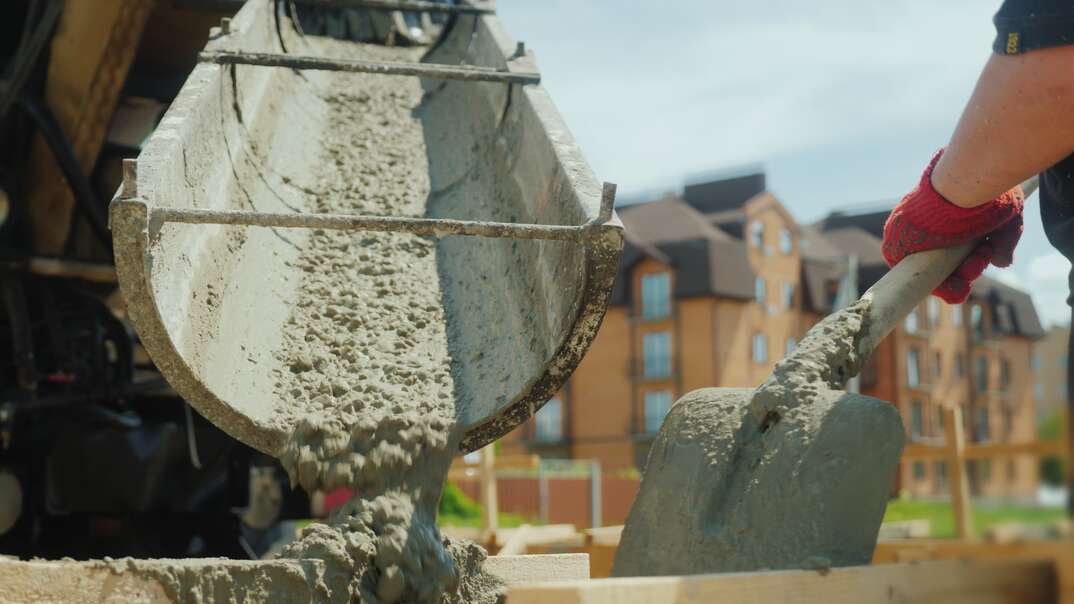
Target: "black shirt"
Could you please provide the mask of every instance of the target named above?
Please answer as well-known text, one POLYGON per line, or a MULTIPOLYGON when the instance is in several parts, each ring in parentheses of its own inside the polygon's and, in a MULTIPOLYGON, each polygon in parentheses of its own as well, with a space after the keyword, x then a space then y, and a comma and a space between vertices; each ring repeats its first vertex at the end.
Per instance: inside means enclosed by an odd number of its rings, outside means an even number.
MULTIPOLYGON (((997 35, 992 48, 998 54, 1017 54, 1037 49, 1074 44, 1074 0, 1005 0, 994 19, 997 35)), ((1049 241, 1068 259, 1074 260, 1074 154, 1041 173, 1040 186, 1040 203, 1043 226, 1049 241)), ((1069 279, 1072 293, 1074 291, 1074 270, 1069 279)))

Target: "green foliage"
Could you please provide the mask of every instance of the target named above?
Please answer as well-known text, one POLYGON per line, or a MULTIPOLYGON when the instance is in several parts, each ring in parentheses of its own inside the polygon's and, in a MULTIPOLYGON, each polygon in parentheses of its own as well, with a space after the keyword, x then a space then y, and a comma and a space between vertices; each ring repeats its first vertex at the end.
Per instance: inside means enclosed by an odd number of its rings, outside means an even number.
MULTIPOLYGON (((1040 472, 1041 480, 1047 484, 1056 486, 1064 484, 1065 480, 1062 460, 1056 457, 1040 459, 1040 472)), ((1061 412, 1057 410, 1042 420, 1038 426, 1038 440, 1043 441, 1058 441, 1061 437, 1063 416, 1061 412)))
MULTIPOLYGON (((925 519, 930 521, 930 536, 934 538, 953 538, 955 534, 953 511, 949 502, 908 499, 890 500, 884 518, 885 522, 925 519)), ((979 535, 985 528, 993 525, 1010 522, 1044 524, 1061 521, 1065 518, 1065 511, 1060 508, 1007 505, 989 506, 973 503, 973 512, 975 528, 979 535)))
MULTIPOLYGON (((447 482, 439 506, 439 524, 443 526, 480 527, 482 519, 482 509, 480 505, 469 497, 454 483, 447 482)), ((511 528, 526 524, 540 524, 515 514, 499 513, 498 518, 499 526, 503 528, 511 528)))
POLYGON ((1062 460, 1056 457, 1044 458, 1040 460, 1040 479, 1046 484, 1054 486, 1059 486, 1063 484, 1065 479, 1062 460))
POLYGON ((1061 437, 1062 431, 1061 423, 1062 421, 1062 414, 1058 409, 1053 413, 1041 420, 1038 426, 1038 439, 1041 441, 1056 441, 1061 437))
POLYGON ((480 522, 482 510, 480 505, 470 498, 454 483, 448 482, 445 486, 439 505, 439 515, 443 517, 450 517, 465 521, 475 521, 480 522))

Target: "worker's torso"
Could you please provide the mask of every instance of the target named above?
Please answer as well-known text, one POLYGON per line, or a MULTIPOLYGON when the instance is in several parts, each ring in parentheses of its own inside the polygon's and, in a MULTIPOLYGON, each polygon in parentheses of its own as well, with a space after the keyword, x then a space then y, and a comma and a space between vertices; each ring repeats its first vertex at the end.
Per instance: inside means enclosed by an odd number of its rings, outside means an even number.
MULTIPOLYGON (((1040 197, 1041 212, 1043 227, 1050 242, 1066 257, 1074 262, 1074 153, 1041 174, 1040 197)), ((1069 277, 1072 292, 1074 292, 1074 270, 1069 277)))

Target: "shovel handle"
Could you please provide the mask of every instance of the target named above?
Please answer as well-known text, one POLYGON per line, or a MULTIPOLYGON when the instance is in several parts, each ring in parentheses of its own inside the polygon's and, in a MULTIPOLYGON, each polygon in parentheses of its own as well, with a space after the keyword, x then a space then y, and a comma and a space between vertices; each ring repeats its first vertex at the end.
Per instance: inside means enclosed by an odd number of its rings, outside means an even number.
MULTIPOLYGON (((883 338, 956 269, 974 247, 973 242, 962 245, 924 251, 907 256, 875 283, 861 298, 873 301, 869 317, 858 345, 858 351, 864 357, 870 355, 883 338)), ((1036 175, 1021 184, 1027 198, 1037 189, 1038 180, 1036 175)))

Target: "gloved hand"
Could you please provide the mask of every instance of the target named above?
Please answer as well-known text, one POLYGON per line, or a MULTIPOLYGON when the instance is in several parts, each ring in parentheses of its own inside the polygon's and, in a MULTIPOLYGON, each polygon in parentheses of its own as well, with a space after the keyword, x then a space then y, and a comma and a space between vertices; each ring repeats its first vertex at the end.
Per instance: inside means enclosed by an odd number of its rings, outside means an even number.
POLYGON ((893 210, 885 224, 882 250, 888 266, 894 266, 906 256, 920 251, 958 245, 979 240, 978 244, 955 272, 932 292, 950 304, 963 303, 968 296, 972 284, 990 263, 998 267, 1008 267, 1013 261, 1013 252, 1023 230, 1024 193, 1019 185, 991 201, 973 208, 963 208, 948 201, 931 186, 931 174, 943 152, 942 148, 934 156, 917 185, 893 210))

